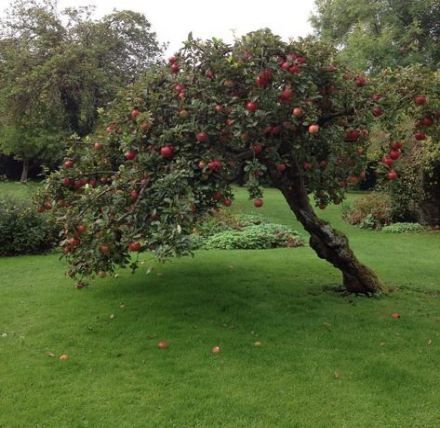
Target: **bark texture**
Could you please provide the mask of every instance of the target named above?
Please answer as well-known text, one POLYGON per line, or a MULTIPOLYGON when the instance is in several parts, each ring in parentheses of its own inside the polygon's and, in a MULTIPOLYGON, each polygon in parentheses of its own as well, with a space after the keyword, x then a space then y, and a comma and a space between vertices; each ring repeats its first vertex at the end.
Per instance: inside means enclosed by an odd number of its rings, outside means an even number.
POLYGON ((29 170, 29 160, 25 159, 23 162, 22 171, 20 181, 23 182, 27 182, 28 178, 29 170))
POLYGON ((375 272, 363 264, 358 260, 349 246, 348 239, 344 234, 336 230, 329 224, 318 217, 309 202, 304 179, 298 165, 294 165, 287 171, 288 177, 282 178, 274 176, 274 179, 296 217, 310 235, 310 245, 315 251, 319 257, 328 261, 342 272, 343 284, 347 291, 353 293, 367 294, 368 295, 377 293, 383 290, 383 285, 375 272))

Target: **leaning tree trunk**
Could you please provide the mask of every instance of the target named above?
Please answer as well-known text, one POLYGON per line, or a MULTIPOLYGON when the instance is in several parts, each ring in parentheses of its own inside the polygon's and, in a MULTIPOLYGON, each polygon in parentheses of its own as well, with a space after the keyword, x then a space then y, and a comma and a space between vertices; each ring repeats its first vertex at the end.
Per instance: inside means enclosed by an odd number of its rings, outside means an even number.
POLYGON ((23 161, 22 171, 20 181, 24 183, 27 182, 28 178, 29 168, 29 160, 25 159, 23 161))
POLYGON ((275 180, 294 214, 299 221, 310 235, 310 245, 315 251, 319 257, 325 259, 339 269, 342 273, 344 286, 347 291, 352 293, 369 294, 375 294, 383 289, 383 285, 375 272, 363 264, 358 260, 349 246, 348 239, 344 234, 332 228, 330 224, 318 218, 309 202, 303 175, 297 166, 290 168, 287 172, 289 176, 287 180, 275 180))

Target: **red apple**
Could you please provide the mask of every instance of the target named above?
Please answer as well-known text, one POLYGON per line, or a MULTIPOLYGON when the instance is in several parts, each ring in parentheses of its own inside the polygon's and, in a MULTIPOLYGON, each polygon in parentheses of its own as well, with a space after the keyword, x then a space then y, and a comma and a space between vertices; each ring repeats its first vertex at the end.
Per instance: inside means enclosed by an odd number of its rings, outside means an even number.
POLYGON ((282 102, 290 102, 292 99, 293 95, 293 91, 289 88, 285 88, 281 93, 279 97, 282 102))
POLYGON ((129 250, 129 251, 134 252, 139 252, 141 248, 141 244, 138 242, 130 242, 128 246, 129 250))
POLYGON ((137 155, 137 152, 133 150, 128 150, 130 151, 125 152, 124 156, 126 160, 130 160, 130 161, 135 159, 137 155))
POLYGON ((214 346, 212 349, 212 353, 220 353, 221 351, 220 347, 218 346, 214 346))
POLYGON ((177 74, 179 72, 180 68, 180 67, 177 63, 173 63, 172 65, 171 63, 171 71, 173 74, 177 74))
POLYGON ((251 101, 249 101, 248 103, 247 101, 245 108, 250 112, 255 112, 257 109, 258 108, 256 103, 251 101))
POLYGON ((210 161, 208 164, 208 169, 212 171, 217 171, 221 169, 222 165, 221 161, 215 159, 215 160, 210 161))
POLYGON ((172 56, 168 58, 168 62, 169 64, 173 64, 176 63, 177 60, 176 56, 172 56))
POLYGON ((424 132, 420 131, 419 131, 415 133, 414 136, 417 141, 421 141, 426 139, 426 134, 424 132))
POLYGON ((131 118, 134 120, 139 116, 140 112, 138 108, 134 108, 131 112, 131 118))
POLYGON ((396 312, 394 313, 392 313, 391 316, 393 319, 397 319, 400 318, 400 314, 396 312))
POLYGON ((400 156, 400 151, 396 150, 391 150, 389 153, 389 157, 393 160, 397 160, 400 156))
POLYGON ((378 117, 382 116, 384 112, 383 111, 381 107, 374 107, 372 111, 372 113, 374 117, 378 117))
POLYGON ((398 141, 394 142, 392 142, 390 146, 392 150, 400 150, 402 148, 402 144, 398 141))
POLYGON ((313 169, 313 164, 309 162, 304 162, 303 167, 304 171, 307 171, 313 169))
POLYGON ((81 224, 77 227, 77 230, 78 234, 82 234, 86 232, 87 231, 87 227, 85 225, 81 224))
POLYGON ((215 107, 215 111, 218 113, 221 113, 223 110, 223 106, 219 104, 218 103, 215 107))
POLYGON ((363 76, 358 76, 355 78, 355 82, 358 87, 362 87, 366 85, 367 81, 365 77, 363 76))
POLYGON ((414 100, 416 105, 422 105, 426 104, 427 100, 426 96, 422 95, 417 95, 414 100))
POLYGON ((103 244, 99 246, 99 250, 102 254, 106 255, 109 254, 110 250, 109 246, 105 244, 103 244))
POLYGON ((174 147, 169 145, 167 146, 165 146, 161 147, 160 152, 160 153, 163 158, 170 159, 174 156, 174 147))
POLYGON ((220 201, 223 197, 222 193, 218 191, 215 191, 213 195, 213 199, 216 201, 220 201))
POLYGON ((73 185, 74 181, 72 179, 68 178, 64 178, 63 181, 63 185, 67 187, 69 187, 73 185))
POLYGON ((157 343, 157 348, 162 350, 167 349, 168 349, 169 345, 170 344, 166 341, 161 341, 157 343))
POLYGON ((422 125, 426 127, 432 126, 433 124, 433 119, 430 117, 424 117, 422 120, 422 125))
POLYGON ((318 124, 313 124, 309 126, 308 131, 310 134, 314 134, 318 133, 320 128, 318 124))
POLYGON ((196 134, 196 140, 199 142, 207 142, 208 140, 208 134, 205 132, 200 132, 196 134))
POLYGON ((276 167, 278 171, 278 172, 283 173, 287 168, 286 164, 282 163, 278 163, 276 166, 276 167))
POLYGON ((98 151, 102 149, 104 147, 102 143, 98 142, 97 141, 94 145, 94 149, 98 151))
POLYGON ((256 143, 251 145, 251 149, 254 151, 255 155, 258 155, 263 151, 264 145, 260 143, 256 143))
POLYGON ((139 194, 136 190, 132 190, 130 193, 130 199, 134 202, 138 199, 139 195, 139 194))
POLYGON ((223 204, 227 207, 231 206, 232 204, 232 200, 227 198, 228 199, 224 199, 223 204))
POLYGON ((295 107, 292 111, 292 115, 296 117, 300 117, 303 116, 303 110, 299 107, 295 107))
POLYGON ((388 179, 392 181, 397 179, 398 177, 397 172, 394 170, 390 170, 387 175, 388 179))
POLYGON ((74 164, 75 163, 71 160, 66 160, 63 165, 65 167, 63 168, 69 169, 73 168, 74 164))
POLYGON ((393 159, 390 158, 386 156, 384 156, 382 161, 387 167, 391 167, 392 166, 394 162, 393 159))
POLYGON ((254 206, 258 208, 263 206, 264 202, 263 199, 259 198, 256 198, 254 201, 254 206))

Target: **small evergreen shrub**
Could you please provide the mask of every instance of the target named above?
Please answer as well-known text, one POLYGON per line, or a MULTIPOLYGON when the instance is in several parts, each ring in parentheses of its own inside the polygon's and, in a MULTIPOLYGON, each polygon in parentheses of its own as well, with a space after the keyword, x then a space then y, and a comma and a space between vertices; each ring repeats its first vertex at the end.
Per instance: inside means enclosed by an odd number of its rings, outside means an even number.
POLYGON ((38 213, 33 205, 28 202, 9 197, 4 197, 0 199, 0 256, 11 256, 25 254, 32 254, 44 252, 56 245, 58 234, 58 229, 47 213, 42 214, 38 213))
POLYGON ((382 231, 388 233, 397 233, 418 232, 422 232, 426 230, 425 227, 418 223, 399 222, 401 223, 394 223, 387 226, 383 227, 382 231))

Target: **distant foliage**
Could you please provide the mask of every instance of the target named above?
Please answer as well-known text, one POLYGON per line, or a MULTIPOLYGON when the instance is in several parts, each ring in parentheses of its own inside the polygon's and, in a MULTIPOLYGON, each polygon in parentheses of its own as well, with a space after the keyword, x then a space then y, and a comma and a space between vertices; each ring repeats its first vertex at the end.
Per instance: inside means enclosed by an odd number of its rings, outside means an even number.
POLYGON ((396 223, 386 226, 382 229, 383 232, 392 233, 396 233, 417 232, 422 232, 426 230, 425 227, 418 223, 412 223, 402 222, 400 223, 396 223))
POLYGON ((344 220, 353 225, 358 225, 362 228, 375 229, 379 229, 385 225, 391 224, 392 216, 392 208, 390 196, 388 194, 376 192, 372 192, 364 197, 359 198, 351 204, 344 203, 343 208, 343 216, 344 220))
POLYGON ((57 243, 58 229, 51 219, 49 214, 43 214, 37 213, 35 207, 26 202, 11 198, 4 197, 0 199, 0 256, 12 256, 16 255, 41 253, 50 249, 57 243))

